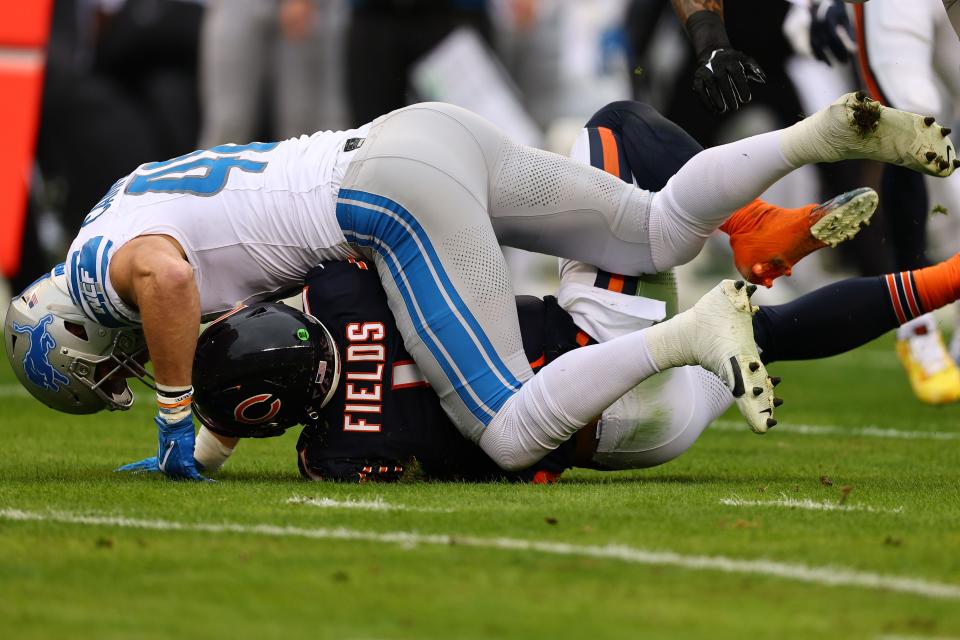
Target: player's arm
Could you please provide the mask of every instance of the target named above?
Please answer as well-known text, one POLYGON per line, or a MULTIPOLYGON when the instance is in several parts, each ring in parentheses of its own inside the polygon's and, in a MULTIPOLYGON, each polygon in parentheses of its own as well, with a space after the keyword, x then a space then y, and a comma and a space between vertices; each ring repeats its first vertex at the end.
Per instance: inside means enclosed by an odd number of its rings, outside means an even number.
POLYGON ((195 438, 192 416, 192 366, 200 325, 200 300, 192 268, 179 244, 170 236, 154 235, 135 238, 120 248, 111 259, 109 274, 115 291, 126 302, 139 310, 142 326, 153 365, 157 388, 158 414, 155 419, 159 432, 159 445, 156 464, 167 476, 200 480, 204 479, 197 471, 193 455, 195 438))
POLYGON ((169 386, 190 386, 193 358, 200 326, 200 311, 199 295, 192 269, 178 243, 168 236, 155 235, 135 238, 119 249, 111 260, 110 277, 117 294, 126 302, 139 310, 144 331, 157 382, 169 386))
POLYGON ((698 64, 694 77, 693 89, 707 108, 716 113, 737 109, 751 100, 752 96, 748 81, 765 83, 765 75, 757 63, 750 57, 732 48, 723 21, 723 0, 672 0, 673 7, 685 29, 696 53, 698 64))

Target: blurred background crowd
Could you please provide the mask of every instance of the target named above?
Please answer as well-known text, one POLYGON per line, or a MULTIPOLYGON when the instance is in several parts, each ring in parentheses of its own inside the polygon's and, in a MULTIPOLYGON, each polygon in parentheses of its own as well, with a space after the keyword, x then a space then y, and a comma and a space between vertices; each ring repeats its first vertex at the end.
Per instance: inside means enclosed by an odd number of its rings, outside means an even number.
MULTIPOLYGON (((696 69, 703 64, 669 0, 55 0, 21 269, 10 284, 14 292, 60 259, 84 216, 114 182, 143 162, 171 157, 218 144, 280 139, 326 129, 351 128, 413 101, 440 100, 457 103, 490 118, 520 141, 564 154, 591 113, 610 101, 634 98, 651 104, 707 146, 787 125, 870 81, 857 66, 859 26, 852 8, 834 1, 728 0, 723 10, 731 47, 752 57, 765 73, 766 83, 751 83, 751 102, 718 115, 703 105, 691 88, 696 69)), ((790 297, 844 274, 874 274, 915 267, 958 250, 960 234, 949 215, 928 221, 932 211, 951 210, 951 203, 926 194, 920 176, 891 176, 871 163, 848 162, 799 171, 765 195, 772 202, 791 207, 822 200, 860 185, 879 190, 882 204, 872 226, 839 250, 815 254, 770 293, 767 302, 790 297)), ((545 293, 556 283, 556 261, 510 253, 519 291, 545 293)), ((719 239, 681 274, 682 281, 709 280, 734 272, 724 240, 719 239)), ((951 120, 956 102, 949 99, 935 115, 951 120)), ((899 44, 876 48, 900 56, 899 44)), ((705 287, 682 287, 694 299, 705 287)))

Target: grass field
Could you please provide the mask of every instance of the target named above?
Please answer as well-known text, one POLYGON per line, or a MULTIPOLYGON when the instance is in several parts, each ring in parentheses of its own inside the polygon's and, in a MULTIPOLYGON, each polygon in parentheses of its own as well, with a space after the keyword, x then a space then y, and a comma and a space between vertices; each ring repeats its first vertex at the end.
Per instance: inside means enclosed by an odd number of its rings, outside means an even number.
POLYGON ((4 443, 0 466, 0 638, 309 637, 355 639, 440 638, 639 637, 960 638, 960 407, 926 408, 914 402, 887 340, 853 354, 815 363, 774 365, 772 373, 784 376, 781 424, 766 437, 752 435, 731 412, 685 456, 658 469, 625 473, 571 472, 556 486, 417 484, 349 486, 300 482, 292 453, 296 435, 244 444, 217 483, 203 486, 112 474, 113 467, 149 454, 155 442, 149 401, 129 413, 70 418, 47 410, 18 390, 6 364, 0 365, 0 422, 4 443))

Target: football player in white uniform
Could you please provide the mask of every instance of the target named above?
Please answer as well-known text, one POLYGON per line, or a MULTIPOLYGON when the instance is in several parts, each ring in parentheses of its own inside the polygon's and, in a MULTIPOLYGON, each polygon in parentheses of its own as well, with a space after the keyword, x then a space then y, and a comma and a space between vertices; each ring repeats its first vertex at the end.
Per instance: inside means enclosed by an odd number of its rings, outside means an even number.
MULTIPOLYGON (((489 123, 460 108, 430 102, 392 112, 358 130, 322 134, 271 144, 225 145, 142 166, 116 184, 89 215, 68 253, 65 272, 43 280, 13 300, 4 329, 8 356, 23 384, 47 404, 80 412, 126 405, 126 396, 112 391, 104 358, 74 357, 56 342, 79 337, 136 341, 128 326, 141 327, 156 378, 160 466, 169 476, 202 479, 194 466, 191 371, 201 318, 227 311, 239 301, 275 296, 300 284, 307 271, 320 260, 372 256, 405 345, 458 429, 505 469, 525 468, 558 446, 651 372, 698 363, 727 383, 752 429, 763 433, 773 421, 774 391, 755 347, 746 290, 727 280, 677 320, 564 354, 534 378, 522 348, 515 304, 500 244, 566 257, 626 275, 661 272, 694 257, 712 231, 777 180, 803 164, 863 157, 898 163, 928 174, 947 176, 960 164, 946 130, 924 117, 883 107, 861 95, 848 94, 820 112, 788 128, 707 150, 694 157, 657 193, 641 190, 597 169, 514 143, 489 123), (69 383, 35 374, 53 369, 53 353, 69 383), (97 397, 100 405, 70 406, 97 397)), ((119 366, 136 369, 128 357, 119 366)))

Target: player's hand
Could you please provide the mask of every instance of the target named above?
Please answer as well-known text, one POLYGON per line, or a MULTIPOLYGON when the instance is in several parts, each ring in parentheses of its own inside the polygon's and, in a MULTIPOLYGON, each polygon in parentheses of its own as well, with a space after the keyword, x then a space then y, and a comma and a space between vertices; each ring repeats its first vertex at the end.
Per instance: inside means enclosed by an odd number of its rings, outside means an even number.
MULTIPOLYGON (((191 415, 179 422, 169 425, 158 416, 154 419, 158 427, 158 439, 157 468, 168 477, 177 480, 184 479, 198 481, 214 481, 200 474, 193 456, 195 443, 195 431, 191 415)), ((147 463, 146 459, 140 463, 147 463)))
POLYGON ((705 106, 714 113, 722 113, 738 109, 740 105, 748 103, 752 97, 749 85, 750 81, 764 84, 766 80, 764 72, 752 58, 734 49, 717 49, 701 57, 698 67, 694 74, 693 89, 705 106))
MULTIPOLYGON (((143 473, 162 473, 159 464, 159 460, 155 455, 142 460, 126 464, 114 469, 114 472, 126 472, 134 474, 143 473)), ((198 471, 204 471, 204 466, 195 460, 195 466, 198 471)))
POLYGON ((158 458, 156 456, 152 456, 139 461, 126 464, 114 469, 114 472, 145 473, 159 473, 160 471, 158 458))
POLYGON ((840 63, 847 63, 857 51, 857 47, 852 26, 844 4, 839 0, 822 0, 811 5, 810 45, 814 56, 828 65, 832 64, 831 58, 840 63))

